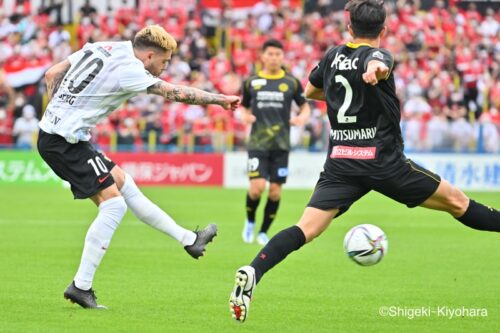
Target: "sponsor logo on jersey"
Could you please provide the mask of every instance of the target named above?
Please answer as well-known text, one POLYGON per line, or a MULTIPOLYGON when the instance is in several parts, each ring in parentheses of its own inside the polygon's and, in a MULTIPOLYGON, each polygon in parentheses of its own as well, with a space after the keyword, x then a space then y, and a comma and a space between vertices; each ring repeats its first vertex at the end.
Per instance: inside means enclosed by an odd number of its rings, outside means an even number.
POLYGON ((279 101, 281 102, 285 100, 285 97, 283 93, 282 92, 268 91, 258 91, 257 94, 256 99, 259 101, 279 101))
POLYGON ((375 159, 376 151, 376 147, 360 147, 338 146, 334 146, 330 155, 330 159, 331 158, 358 159, 363 160, 375 159))
POLYGON ((372 55, 372 57, 377 58, 381 60, 384 60, 384 54, 383 56, 382 52, 378 51, 375 51, 372 55))
POLYGON ((335 68, 339 70, 349 70, 358 69, 357 64, 360 58, 356 58, 352 59, 348 58, 343 54, 339 53, 336 53, 335 58, 331 64, 331 68, 335 68))
POLYGON ((371 128, 367 128, 343 130, 331 130, 330 133, 331 139, 335 141, 354 140, 367 140, 374 139, 377 131, 376 126, 371 128))
POLYGON ((278 88, 281 92, 285 92, 289 90, 289 86, 285 83, 281 83, 278 88))
POLYGON ((58 97, 61 102, 63 103, 67 103, 72 106, 75 100, 76 96, 69 94, 60 94, 58 97))
POLYGON ((284 106, 283 102, 285 101, 285 97, 283 92, 267 91, 258 91, 256 97, 257 105, 256 103, 258 109, 267 108, 283 108, 284 106))
POLYGON ((275 102, 259 102, 257 103, 257 107, 258 109, 269 108, 282 108, 284 107, 283 103, 275 102))
POLYGON ((255 90, 259 90, 268 83, 266 79, 254 79, 256 80, 252 80, 250 84, 255 90))

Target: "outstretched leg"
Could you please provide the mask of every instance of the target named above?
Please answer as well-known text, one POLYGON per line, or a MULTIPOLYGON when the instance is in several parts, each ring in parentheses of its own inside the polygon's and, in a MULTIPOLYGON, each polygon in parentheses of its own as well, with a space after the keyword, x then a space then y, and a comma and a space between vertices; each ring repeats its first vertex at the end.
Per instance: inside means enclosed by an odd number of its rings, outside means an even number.
POLYGON ((434 194, 421 204, 422 207, 444 211, 448 212, 459 221, 468 227, 479 230, 500 232, 500 212, 494 208, 488 207, 469 198, 459 189, 443 179, 434 194))
POLYGON ((203 254, 205 247, 213 238, 216 234, 217 230, 216 226, 212 224, 202 230, 194 232, 186 229, 177 224, 170 216, 145 196, 135 183, 131 176, 127 174, 116 165, 111 172, 116 183, 127 205, 139 220, 168 235, 175 239, 183 245, 188 253, 196 259, 203 254))

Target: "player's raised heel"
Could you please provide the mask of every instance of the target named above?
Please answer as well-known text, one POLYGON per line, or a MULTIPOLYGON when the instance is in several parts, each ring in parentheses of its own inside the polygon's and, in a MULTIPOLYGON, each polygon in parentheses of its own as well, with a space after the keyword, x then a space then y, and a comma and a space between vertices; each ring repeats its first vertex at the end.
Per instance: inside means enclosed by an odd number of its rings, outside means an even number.
POLYGON ((250 302, 252 297, 253 291, 255 288, 255 271, 253 267, 249 266, 243 266, 236 272, 235 279, 235 284, 229 300, 230 310, 233 318, 239 322, 243 322, 245 321, 249 311, 250 302))

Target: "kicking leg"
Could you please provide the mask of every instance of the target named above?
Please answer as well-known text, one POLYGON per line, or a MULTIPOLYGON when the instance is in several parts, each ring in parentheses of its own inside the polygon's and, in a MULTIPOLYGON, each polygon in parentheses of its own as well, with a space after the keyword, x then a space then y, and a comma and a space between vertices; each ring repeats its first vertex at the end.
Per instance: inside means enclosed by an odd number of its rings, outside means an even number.
POLYGON ((210 224, 203 230, 194 232, 186 229, 180 226, 165 212, 144 195, 137 186, 131 176, 127 174, 116 165, 111 172, 124 198, 127 205, 139 220, 168 235, 175 239, 183 245, 188 253, 196 259, 202 255, 207 243, 211 241, 216 234, 217 229, 214 224, 210 224))
POLYGON ((420 205, 424 207, 448 212, 459 221, 468 227, 479 230, 500 232, 500 212, 490 207, 478 203, 473 200, 468 198, 461 190, 456 187, 452 186, 448 181, 442 180, 434 194, 423 203, 420 205))

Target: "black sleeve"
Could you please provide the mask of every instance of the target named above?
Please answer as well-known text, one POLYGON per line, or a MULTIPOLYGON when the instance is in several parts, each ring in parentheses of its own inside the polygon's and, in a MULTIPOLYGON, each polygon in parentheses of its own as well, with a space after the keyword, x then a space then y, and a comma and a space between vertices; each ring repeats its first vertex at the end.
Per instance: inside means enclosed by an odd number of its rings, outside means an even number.
POLYGON ((325 65, 327 61, 326 58, 327 60, 328 53, 324 55, 324 56, 318 64, 311 72, 309 76, 309 81, 314 87, 322 89, 324 84, 323 79, 324 77, 325 65))
POLYGON ((246 108, 250 108, 251 104, 251 95, 249 90, 249 86, 252 80, 248 79, 243 83, 242 92, 242 96, 243 94, 241 105, 246 108))
POLYGON ((371 60, 377 60, 382 62, 388 66, 390 70, 389 75, 392 70, 394 63, 394 59, 390 52, 384 49, 380 48, 374 48, 369 50, 369 54, 366 58, 364 64, 364 70, 366 71, 368 64, 371 60))
POLYGON ((294 78, 295 84, 295 89, 293 97, 297 105, 301 106, 307 102, 304 96, 304 91, 301 82, 296 78, 294 78))

